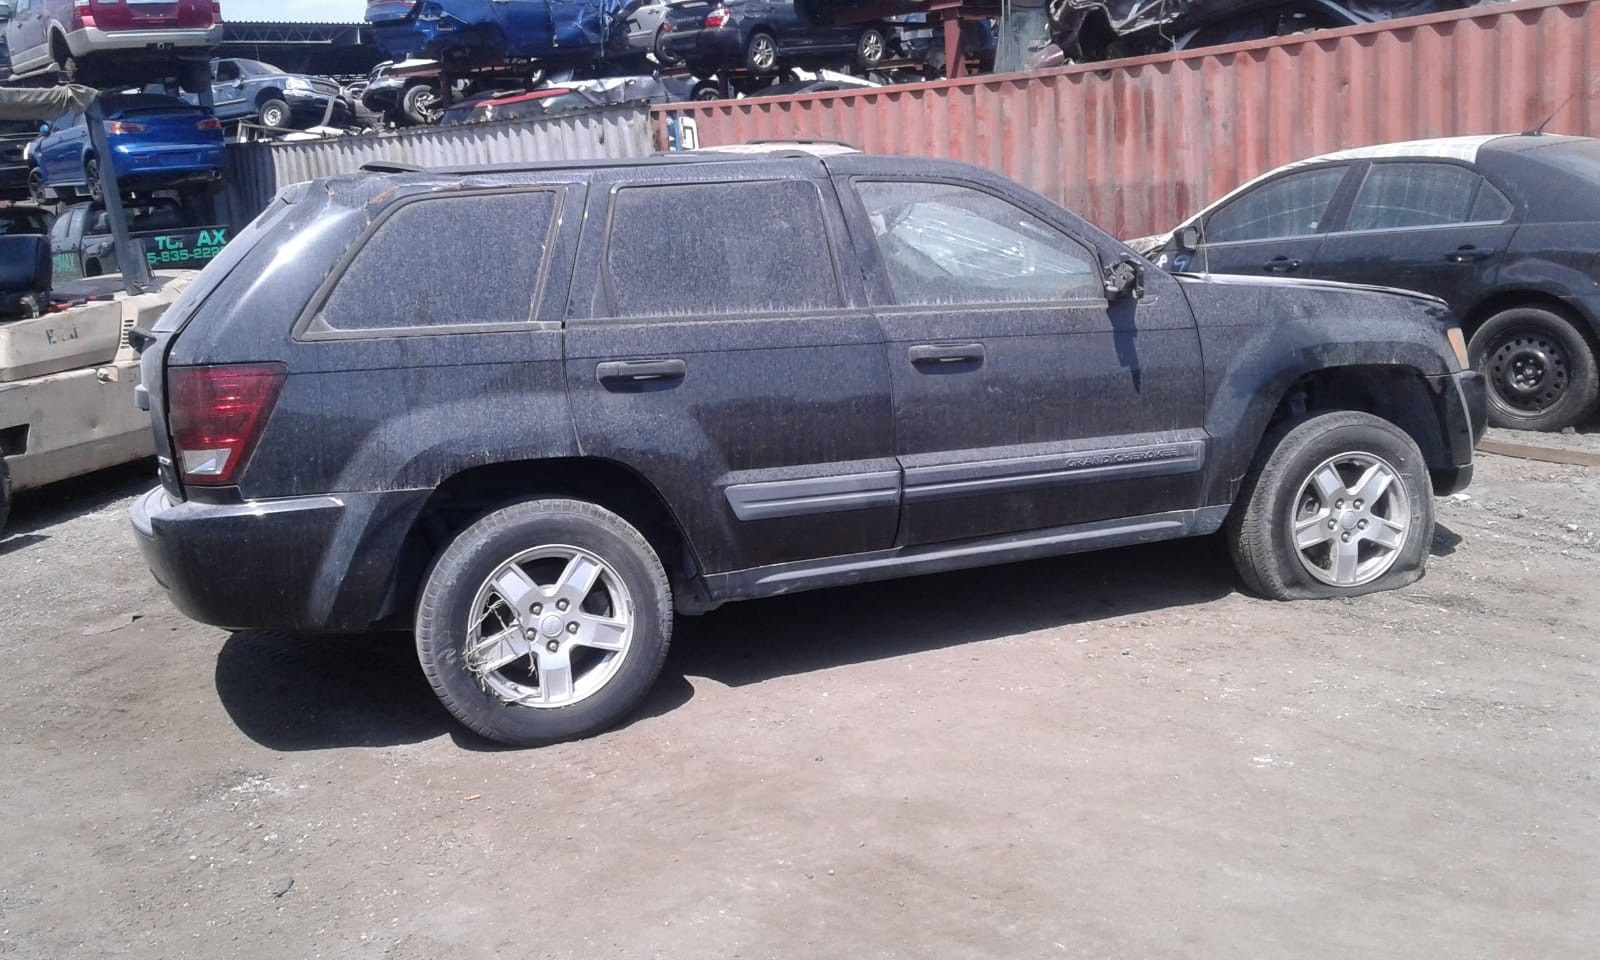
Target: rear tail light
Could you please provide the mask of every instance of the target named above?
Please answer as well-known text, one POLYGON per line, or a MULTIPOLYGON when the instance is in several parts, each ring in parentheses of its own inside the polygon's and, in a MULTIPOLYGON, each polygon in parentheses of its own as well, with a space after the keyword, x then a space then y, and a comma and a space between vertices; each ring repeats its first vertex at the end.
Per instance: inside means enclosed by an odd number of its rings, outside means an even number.
POLYGON ((229 485, 235 482, 265 427, 287 374, 283 364, 266 363, 199 367, 173 367, 168 370, 170 426, 179 474, 184 483, 205 486, 229 485))
POLYGON ((710 11, 705 17, 704 24, 705 28, 719 28, 730 22, 730 16, 727 10, 721 7, 717 7, 710 11))
POLYGON ((105 128, 109 134, 131 134, 147 132, 149 128, 144 124, 125 121, 106 121, 105 128))
POLYGON ((85 27, 94 25, 94 20, 91 9, 91 0, 74 0, 71 19, 74 29, 81 29, 85 27))
POLYGON ((207 118, 196 123, 196 128, 205 131, 215 131, 223 129, 221 121, 215 118, 207 118))

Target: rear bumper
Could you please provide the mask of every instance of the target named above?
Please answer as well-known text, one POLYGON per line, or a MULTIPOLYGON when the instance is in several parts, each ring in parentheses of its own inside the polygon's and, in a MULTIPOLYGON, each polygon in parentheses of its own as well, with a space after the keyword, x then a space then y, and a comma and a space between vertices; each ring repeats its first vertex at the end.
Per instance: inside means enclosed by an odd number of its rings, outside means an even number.
POLYGON ((143 557, 154 576, 180 611, 200 622, 233 629, 353 632, 367 629, 382 613, 406 533, 428 495, 427 491, 349 494, 252 501, 234 504, 176 503, 159 486, 136 501, 130 512, 131 525, 143 557))
POLYGON ((1476 371, 1463 371, 1455 374, 1428 378, 1436 413, 1443 430, 1448 464, 1434 464, 1432 471, 1436 494, 1446 495, 1463 489, 1471 482, 1474 450, 1487 428, 1487 388, 1484 376, 1476 371))
POLYGON ((118 145, 113 149, 118 177, 137 178, 145 177, 154 178, 172 176, 182 179, 219 177, 224 162, 225 148, 219 145, 187 146, 166 146, 118 145))
POLYGON ((91 54, 112 51, 211 48, 223 42, 224 25, 218 24, 207 28, 180 28, 161 30, 136 29, 132 30, 106 31, 93 26, 67 33, 66 42, 73 56, 80 59, 91 54))

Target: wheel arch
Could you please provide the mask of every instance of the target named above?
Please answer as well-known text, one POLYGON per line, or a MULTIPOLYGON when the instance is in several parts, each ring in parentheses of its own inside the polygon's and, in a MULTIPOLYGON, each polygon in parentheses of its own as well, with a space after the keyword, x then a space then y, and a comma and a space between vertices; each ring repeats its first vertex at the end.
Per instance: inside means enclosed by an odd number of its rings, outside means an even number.
POLYGON ((50 54, 55 63, 64 66, 73 56, 65 32, 59 23, 52 23, 49 44, 50 54))
POLYGON ((1494 292, 1461 314, 1459 319, 1465 336, 1469 340, 1490 318, 1505 310, 1523 307, 1546 309, 1569 320, 1596 348, 1600 349, 1600 318, 1588 316, 1567 300, 1546 291, 1526 288, 1517 288, 1494 292))
POLYGON ((287 103, 283 91, 273 87, 267 87, 258 93, 254 101, 254 105, 258 110, 271 100, 282 100, 287 103))
POLYGON ((431 493, 413 519, 400 547, 378 619, 408 615, 430 567, 454 536, 490 512, 513 503, 548 497, 561 497, 592 502, 614 512, 640 530, 667 568, 679 612, 696 613, 709 608, 710 603, 700 582, 699 558, 681 523, 654 485, 632 468, 614 460, 589 457, 508 461, 465 468, 445 478, 431 493))
POLYGON ((1349 363, 1322 366, 1299 373, 1280 389, 1269 394, 1272 404, 1270 414, 1253 429, 1244 447, 1250 454, 1234 463, 1221 464, 1211 483, 1210 503, 1235 502, 1240 491, 1240 483, 1251 467, 1270 454, 1280 428, 1312 414, 1342 411, 1366 412, 1395 424, 1416 442, 1430 471, 1441 476, 1452 469, 1450 440, 1436 410, 1434 394, 1424 371, 1410 365, 1386 363, 1349 363))

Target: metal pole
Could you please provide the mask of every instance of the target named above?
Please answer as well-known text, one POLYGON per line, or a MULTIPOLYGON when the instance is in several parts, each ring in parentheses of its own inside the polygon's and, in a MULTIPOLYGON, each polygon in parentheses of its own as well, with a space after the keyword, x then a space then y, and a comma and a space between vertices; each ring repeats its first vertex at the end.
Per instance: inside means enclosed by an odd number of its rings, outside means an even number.
POLYGON ((117 260, 120 266, 127 292, 133 295, 142 294, 152 286, 152 280, 145 254, 133 242, 116 172, 114 157, 105 124, 104 112, 98 99, 86 109, 84 117, 95 156, 99 162, 99 175, 102 193, 113 235, 117 260))

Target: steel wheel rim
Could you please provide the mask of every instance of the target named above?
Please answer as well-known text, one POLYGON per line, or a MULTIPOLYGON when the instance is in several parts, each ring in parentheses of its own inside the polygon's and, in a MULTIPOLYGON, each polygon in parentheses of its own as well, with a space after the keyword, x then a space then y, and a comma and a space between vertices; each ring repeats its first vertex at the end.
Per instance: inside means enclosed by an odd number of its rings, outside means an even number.
POLYGON ((263 117, 263 124, 268 127, 276 129, 286 126, 285 122, 286 118, 282 115, 283 111, 276 107, 269 107, 263 117))
POLYGON ((555 543, 526 550, 501 563, 480 586, 470 609, 463 652, 467 668, 483 690, 507 704, 542 709, 567 707, 592 697, 609 684, 625 661, 631 645, 636 620, 634 603, 621 577, 612 566, 589 550, 555 543))
POLYGON ((1570 368, 1566 351, 1555 339, 1542 333, 1513 333, 1495 342, 1486 354, 1486 372, 1494 387, 1493 393, 1501 404, 1512 411, 1525 414, 1541 414, 1558 404, 1565 397, 1570 380, 1570 368))
POLYGON ((104 191, 100 176, 99 166, 96 160, 91 159, 86 166, 86 177, 91 198, 96 201, 103 200, 104 191))
POLYGON ((1409 496, 1398 470, 1384 458, 1366 452, 1352 451, 1327 458, 1308 474, 1290 507, 1290 528, 1296 556, 1304 569, 1319 581, 1332 586, 1353 587, 1369 584, 1389 571, 1409 542, 1411 514, 1409 496))
POLYGON ((883 37, 875 31, 869 31, 863 35, 861 46, 862 58, 870 62, 875 62, 881 58, 883 50, 883 37))
POLYGON ((442 117, 443 111, 440 107, 441 98, 430 89, 423 93, 417 94, 413 100, 413 109, 418 119, 422 120, 427 123, 435 123, 442 117))
POLYGON ((752 42, 752 61, 755 66, 761 69, 769 69, 775 61, 776 55, 775 46, 772 40, 764 35, 758 35, 752 42))

